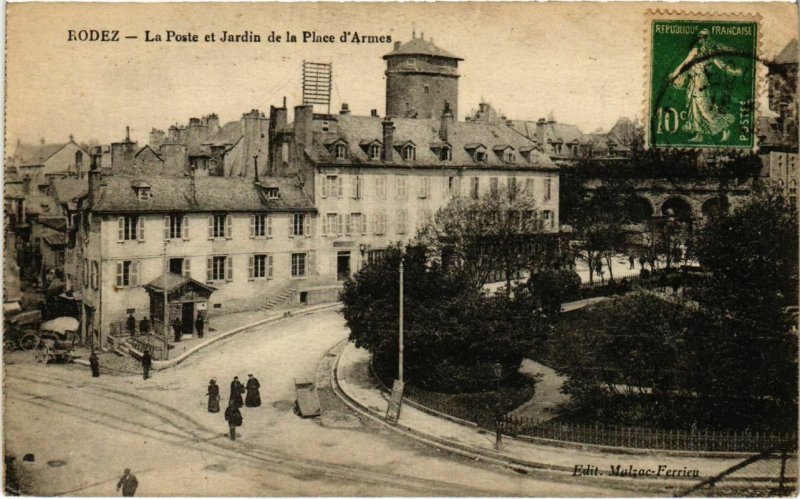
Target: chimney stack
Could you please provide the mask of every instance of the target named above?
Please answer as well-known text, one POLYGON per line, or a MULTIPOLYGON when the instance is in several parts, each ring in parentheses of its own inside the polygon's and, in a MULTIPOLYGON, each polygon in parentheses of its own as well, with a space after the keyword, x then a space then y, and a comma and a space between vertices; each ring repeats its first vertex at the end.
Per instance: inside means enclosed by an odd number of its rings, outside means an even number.
POLYGON ((448 101, 444 101, 444 107, 443 112, 441 118, 441 123, 439 132, 439 136, 442 141, 447 142, 449 134, 450 134, 454 124, 454 117, 448 101))
POLYGON ((393 145, 394 125, 390 118, 386 117, 382 122, 383 132, 383 161, 393 161, 393 145))
POLYGON ((401 42, 399 41, 395 41, 394 45, 394 49, 395 51, 399 49, 401 45, 401 42))
POLYGON ((128 142, 130 141, 130 130, 129 126, 126 126, 126 134, 125 141, 128 142))
POLYGON ((378 117, 378 114, 377 109, 372 109, 371 112, 371 117, 378 117))
POLYGON ((340 114, 343 115, 350 114, 349 105, 346 103, 342 103, 340 114))

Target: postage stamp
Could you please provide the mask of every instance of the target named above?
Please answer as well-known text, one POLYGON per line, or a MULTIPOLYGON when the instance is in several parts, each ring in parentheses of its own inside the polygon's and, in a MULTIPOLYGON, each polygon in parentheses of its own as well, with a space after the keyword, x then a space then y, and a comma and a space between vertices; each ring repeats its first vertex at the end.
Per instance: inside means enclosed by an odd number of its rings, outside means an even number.
POLYGON ((756 18, 715 18, 678 15, 654 15, 648 25, 649 77, 646 81, 649 95, 646 120, 648 126, 647 145, 653 147, 726 148, 749 149, 755 146, 756 92, 759 24, 756 18))

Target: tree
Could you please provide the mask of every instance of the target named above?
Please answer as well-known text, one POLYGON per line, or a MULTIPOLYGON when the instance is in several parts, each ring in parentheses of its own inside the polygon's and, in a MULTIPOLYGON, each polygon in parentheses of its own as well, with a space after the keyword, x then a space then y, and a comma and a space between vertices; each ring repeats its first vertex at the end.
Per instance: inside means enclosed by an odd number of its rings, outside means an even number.
POLYGON ((525 193, 514 183, 507 188, 501 188, 478 199, 456 197, 435 213, 431 222, 420 230, 417 237, 418 241, 428 248, 433 258, 449 270, 459 271, 476 290, 488 282, 494 272, 503 271, 507 284, 506 288, 510 293, 512 277, 519 271, 544 265, 545 253, 543 249, 546 229, 532 196, 525 193))
POLYGON ((567 300, 576 298, 581 284, 580 276, 575 271, 562 269, 557 270, 553 269, 547 269, 532 273, 527 282, 527 286, 531 294, 548 317, 557 318, 560 313, 562 304, 567 300))

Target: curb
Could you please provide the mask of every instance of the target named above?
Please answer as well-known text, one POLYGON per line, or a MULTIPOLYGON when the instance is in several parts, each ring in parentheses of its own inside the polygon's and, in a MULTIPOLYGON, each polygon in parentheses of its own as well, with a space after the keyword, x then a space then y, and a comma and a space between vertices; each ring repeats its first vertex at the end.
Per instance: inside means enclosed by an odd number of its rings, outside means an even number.
MULTIPOLYGON (((568 480, 583 486, 592 485, 606 485, 633 491, 667 492, 671 493, 682 490, 694 483, 694 478, 681 478, 668 483, 661 480, 634 478, 592 477, 574 476, 572 468, 510 457, 499 452, 490 451, 455 442, 422 432, 399 423, 392 425, 386 423, 383 417, 376 411, 362 405, 346 393, 339 383, 339 362, 344 349, 337 354, 331 369, 331 385, 335 394, 352 410, 394 431, 436 448, 477 461, 481 461, 513 471, 543 479, 564 482, 568 480)), ((723 477, 717 484, 733 488, 742 487, 757 487, 773 482, 777 483, 777 477, 723 477)), ((329 353, 348 341, 344 340, 331 349, 329 353)), ((505 434, 504 438, 513 439, 505 434)))

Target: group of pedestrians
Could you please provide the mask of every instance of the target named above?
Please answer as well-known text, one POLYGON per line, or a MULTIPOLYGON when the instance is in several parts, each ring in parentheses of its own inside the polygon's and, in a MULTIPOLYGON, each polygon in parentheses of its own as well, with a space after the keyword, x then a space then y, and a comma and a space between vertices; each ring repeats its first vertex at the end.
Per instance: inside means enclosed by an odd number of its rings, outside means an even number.
MULTIPOLYGON (((243 424, 243 418, 240 409, 242 406, 249 407, 258 407, 261 405, 260 388, 260 383, 252 374, 248 374, 248 380, 244 386, 236 375, 230 384, 230 395, 228 405, 224 413, 225 419, 228 423, 230 439, 235 441, 236 433, 235 428, 243 424), (246 395, 243 400, 242 394, 246 395)), ((209 382, 208 393, 208 411, 212 413, 216 413, 220 411, 220 390, 214 379, 209 382)))
MULTIPOLYGON (((179 317, 176 317, 172 324, 173 331, 174 335, 174 341, 177 342, 181 341, 181 338, 183 334, 183 324, 179 317)), ((197 333, 198 338, 203 338, 205 325, 204 318, 202 313, 198 313, 196 318, 194 322, 194 328, 197 333)), ((191 321, 188 326, 191 333, 191 321)))

